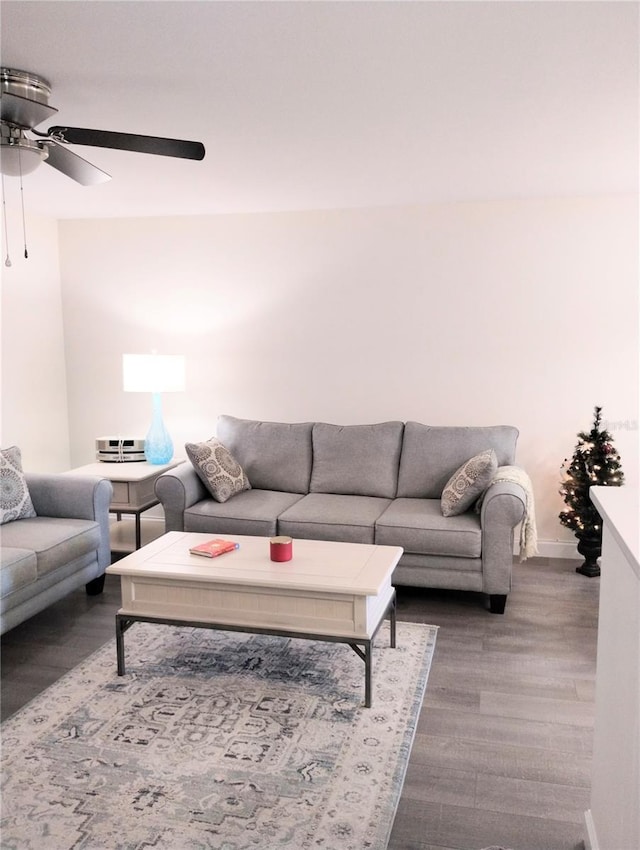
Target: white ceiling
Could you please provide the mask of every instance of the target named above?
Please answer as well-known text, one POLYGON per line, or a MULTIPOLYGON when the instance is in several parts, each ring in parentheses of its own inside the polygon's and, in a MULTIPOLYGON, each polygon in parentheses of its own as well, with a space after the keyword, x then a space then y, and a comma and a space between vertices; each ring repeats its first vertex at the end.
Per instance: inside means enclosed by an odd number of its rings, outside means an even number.
MULTIPOLYGON (((208 151, 202 163, 78 146, 72 149, 111 174, 114 179, 100 187, 82 187, 45 164, 24 180, 24 201, 30 212, 64 218, 219 213, 334 208, 481 199, 633 192, 638 186, 638 2, 237 2, 149 0, 51 0, 47 2, 2 0, 1 17, 1 64, 43 75, 53 86, 50 102, 60 113, 38 129, 58 124, 200 140, 208 151)), ((5 178, 6 193, 16 192, 15 178, 5 178)))

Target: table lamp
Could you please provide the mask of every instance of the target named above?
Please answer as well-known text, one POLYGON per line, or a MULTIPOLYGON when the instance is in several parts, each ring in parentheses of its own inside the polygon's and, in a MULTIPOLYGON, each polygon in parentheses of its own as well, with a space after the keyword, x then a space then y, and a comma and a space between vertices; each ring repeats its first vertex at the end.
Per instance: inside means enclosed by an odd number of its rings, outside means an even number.
POLYGON ((173 443, 162 419, 161 392, 185 391, 185 359, 184 355, 134 354, 123 354, 123 388, 125 392, 152 392, 153 414, 151 425, 145 439, 145 457, 150 464, 166 464, 173 458, 173 443))

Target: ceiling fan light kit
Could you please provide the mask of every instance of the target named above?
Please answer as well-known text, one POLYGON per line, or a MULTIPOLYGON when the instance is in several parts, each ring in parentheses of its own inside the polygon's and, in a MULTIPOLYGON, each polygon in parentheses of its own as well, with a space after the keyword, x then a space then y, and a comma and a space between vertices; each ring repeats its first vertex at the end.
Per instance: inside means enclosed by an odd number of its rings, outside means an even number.
POLYGON ((28 174, 35 170, 42 162, 48 158, 48 151, 46 147, 35 141, 29 140, 21 134, 15 134, 12 129, 3 123, 0 138, 0 155, 1 171, 4 175, 17 177, 28 174))

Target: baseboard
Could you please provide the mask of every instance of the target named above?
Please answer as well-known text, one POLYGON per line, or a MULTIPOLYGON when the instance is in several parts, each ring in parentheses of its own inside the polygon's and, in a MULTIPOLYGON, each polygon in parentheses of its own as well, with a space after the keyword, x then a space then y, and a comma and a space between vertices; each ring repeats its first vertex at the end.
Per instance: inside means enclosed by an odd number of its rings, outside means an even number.
MULTIPOLYGON (((577 551, 576 544, 570 541, 548 540, 538 540, 537 546, 538 550, 538 556, 546 558, 581 560, 579 553, 577 551)), ((517 539, 514 543, 514 555, 519 555, 519 545, 517 539)))
POLYGON ((587 836, 585 842, 585 850, 601 850, 598 842, 594 823, 591 810, 590 809, 585 811, 585 823, 587 836))

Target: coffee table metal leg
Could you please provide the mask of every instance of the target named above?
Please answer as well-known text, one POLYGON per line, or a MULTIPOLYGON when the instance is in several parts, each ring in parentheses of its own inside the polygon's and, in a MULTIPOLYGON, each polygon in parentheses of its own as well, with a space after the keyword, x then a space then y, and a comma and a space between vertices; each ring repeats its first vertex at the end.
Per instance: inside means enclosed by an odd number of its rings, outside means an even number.
POLYGON ((373 641, 367 641, 364 646, 365 658, 365 707, 370 708, 372 704, 372 659, 373 641))
POLYGON ((123 631, 121 627, 121 622, 122 618, 118 615, 116 615, 116 640, 117 662, 117 672, 118 676, 123 676, 125 673, 124 646, 124 638, 123 631))
POLYGON ((353 643, 348 644, 351 648, 365 663, 365 707, 371 707, 372 691, 371 683, 372 675, 372 651, 373 641, 363 641, 357 644, 353 643))
POLYGON ((119 677, 125 675, 125 659, 124 632, 133 624, 134 620, 123 615, 116 614, 116 640, 117 662, 117 673, 119 677))
POLYGON ((135 514, 135 547, 138 551, 141 547, 141 516, 140 512, 135 514))
POLYGON ((396 623, 397 619, 396 612, 396 596, 394 592, 389 611, 390 619, 390 644, 391 648, 396 648, 396 623))

